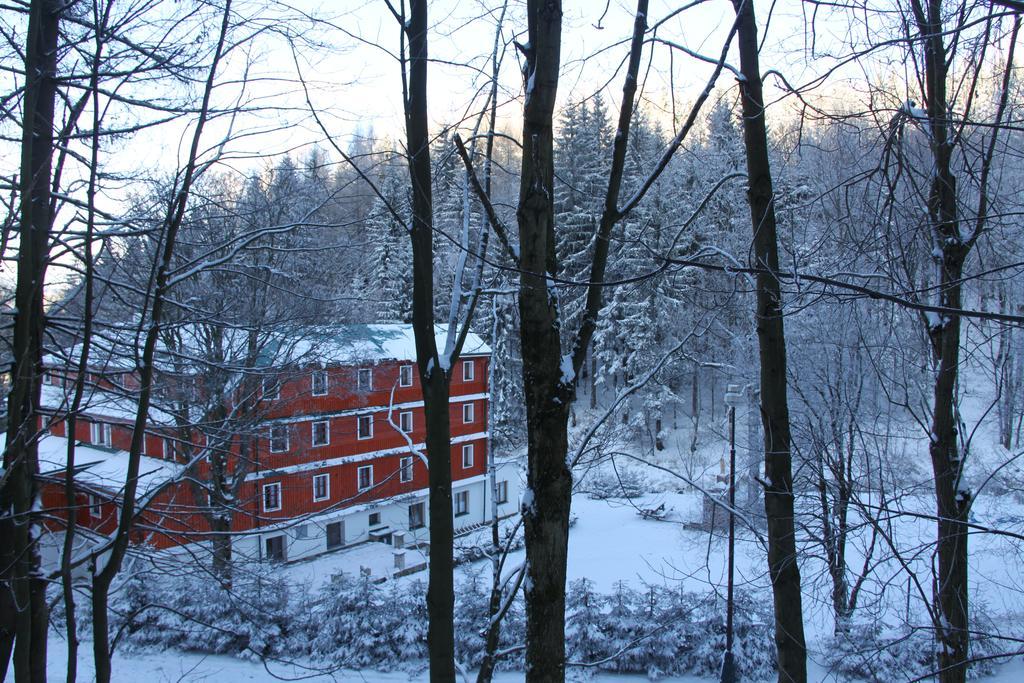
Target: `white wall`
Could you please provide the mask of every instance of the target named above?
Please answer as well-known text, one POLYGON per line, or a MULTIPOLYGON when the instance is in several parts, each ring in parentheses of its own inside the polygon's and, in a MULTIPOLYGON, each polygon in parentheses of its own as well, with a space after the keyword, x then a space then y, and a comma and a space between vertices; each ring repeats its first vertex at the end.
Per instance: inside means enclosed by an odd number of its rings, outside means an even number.
MULTIPOLYGON (((419 494, 399 497, 346 509, 296 522, 277 525, 253 537, 246 537, 236 542, 236 551, 251 557, 263 557, 266 539, 273 536, 285 535, 287 561, 301 560, 327 551, 326 524, 343 520, 345 536, 343 548, 370 541, 369 515, 376 513, 380 515, 380 524, 373 527, 391 532, 405 532, 406 546, 429 543, 429 507, 425 491, 419 494), (410 504, 423 503, 425 527, 411 531, 408 526, 410 504), (301 527, 305 527, 306 537, 301 539, 301 527)), ((469 492, 468 512, 454 518, 456 532, 489 522, 491 506, 491 487, 487 476, 481 476, 453 484, 453 497, 462 491, 469 492)), ((518 512, 522 487, 520 467, 514 462, 504 462, 497 465, 496 480, 508 482, 508 500, 498 506, 498 517, 506 517, 518 512)))

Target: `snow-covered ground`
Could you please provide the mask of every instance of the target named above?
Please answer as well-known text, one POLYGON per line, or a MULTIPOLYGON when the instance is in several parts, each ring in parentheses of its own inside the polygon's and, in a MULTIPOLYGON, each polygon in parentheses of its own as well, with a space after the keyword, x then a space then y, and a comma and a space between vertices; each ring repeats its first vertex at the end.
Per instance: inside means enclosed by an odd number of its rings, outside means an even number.
MULTIPOLYGON (((162 653, 133 653, 128 657, 115 655, 112 683, 224 683, 267 682, 299 679, 313 683, 421 683, 428 680, 426 673, 412 674, 401 672, 336 671, 328 674, 317 674, 299 666, 276 662, 259 663, 226 656, 207 656, 185 653, 166 652, 162 653)), ((996 675, 985 679, 991 683, 1019 683, 1024 680, 1024 660, 1019 659, 1000 668, 996 675)), ((56 681, 65 669, 66 647, 64 641, 53 637, 48 654, 51 664, 48 674, 56 681)), ((838 683, 838 679, 812 660, 809 664, 809 676, 812 683, 838 683)), ((633 675, 598 674, 591 680, 609 683, 637 683, 647 681, 646 677, 633 675)), ((79 680, 85 682, 92 680, 94 676, 91 660, 86 657, 80 661, 79 680)), ((523 680, 523 675, 512 672, 500 672, 495 675, 495 683, 515 683, 523 680)), ((666 683, 708 683, 709 679, 690 676, 661 679, 666 683)), ((91 643, 82 643, 82 651, 87 651, 91 643)))

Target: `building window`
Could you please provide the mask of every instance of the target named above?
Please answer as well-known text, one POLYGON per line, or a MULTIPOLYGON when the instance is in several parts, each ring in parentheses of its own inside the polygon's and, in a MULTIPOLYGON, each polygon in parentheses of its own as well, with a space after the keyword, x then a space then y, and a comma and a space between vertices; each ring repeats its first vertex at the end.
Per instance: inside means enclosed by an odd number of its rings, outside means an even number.
POLYGON ((475 380, 475 361, 471 360, 464 360, 462 363, 463 377, 463 381, 468 382, 475 380))
POLYGON ((278 378, 264 377, 261 382, 261 394, 263 400, 277 400, 280 396, 280 382, 278 378))
POLYGON ((174 443, 171 438, 162 438, 163 458, 166 460, 175 460, 175 452, 174 443))
POLYGON ((303 524, 295 527, 295 539, 300 540, 308 539, 309 535, 308 528, 308 524, 303 524))
POLYGON ((326 500, 330 497, 329 488, 329 474, 322 474, 313 476, 313 498, 314 502, 318 502, 326 500))
POLYGON ((373 465, 360 466, 357 471, 357 486, 359 491, 364 491, 370 489, 373 485, 373 465))
POLYGON ((94 422, 91 425, 91 443, 97 445, 109 447, 112 445, 112 429, 110 423, 94 422))
POLYGON ((269 435, 269 444, 270 452, 277 453, 286 452, 289 447, 289 438, 288 427, 284 425, 272 426, 269 435))
POLYGON ((454 499, 454 516, 460 516, 468 514, 469 500, 469 492, 464 490, 456 493, 454 499))
POLYGON ((412 365, 402 365, 399 369, 399 387, 411 387, 413 383, 413 369, 412 365))
POLYGON ((281 510, 281 482, 267 483, 263 484, 263 512, 273 512, 281 510))
POLYGON ((357 390, 362 392, 371 391, 372 389, 372 369, 366 368, 362 369, 359 369, 357 373, 357 390))
POLYGON ((425 527, 425 504, 421 502, 410 505, 408 509, 408 523, 409 529, 417 529, 425 527))
POLYGON ((404 483, 411 482, 413 478, 413 459, 410 455, 409 457, 402 457, 400 460, 400 482, 404 483))
POLYGON ((102 504, 100 498, 92 494, 88 494, 88 499, 89 515, 93 518, 98 519, 102 517, 102 504))
POLYGON ((399 423, 400 429, 403 433, 410 434, 413 430, 413 411, 402 411, 399 416, 399 423))
POLYGON ((268 512, 277 511, 281 509, 281 483, 272 483, 263 485, 263 511, 268 512))
POLYGON ((372 527, 381 525, 381 516, 380 512, 374 512, 369 514, 368 522, 368 526, 372 527))
POLYGON ((495 502, 498 504, 503 504, 508 502, 508 481, 499 481, 496 486, 496 491, 495 502))
POLYGON ((324 420, 322 421, 314 421, 312 424, 312 446, 321 446, 328 445, 330 437, 329 430, 329 421, 324 420))
POLYGON ((373 438, 373 415, 366 415, 357 417, 357 438, 361 440, 373 438))
POLYGON ((471 402, 463 403, 462 410, 462 419, 464 424, 473 423, 475 419, 475 411, 474 406, 475 404, 471 402))
POLYGON ((324 396, 328 394, 328 377, 327 372, 323 370, 313 371, 311 378, 312 394, 314 396, 324 396))
POLYGON ((268 560, 278 562, 284 562, 286 558, 285 547, 285 537, 281 535, 265 538, 266 556, 268 560))
POLYGON ((462 446, 462 468, 472 468, 474 461, 474 448, 473 444, 467 444, 462 446))

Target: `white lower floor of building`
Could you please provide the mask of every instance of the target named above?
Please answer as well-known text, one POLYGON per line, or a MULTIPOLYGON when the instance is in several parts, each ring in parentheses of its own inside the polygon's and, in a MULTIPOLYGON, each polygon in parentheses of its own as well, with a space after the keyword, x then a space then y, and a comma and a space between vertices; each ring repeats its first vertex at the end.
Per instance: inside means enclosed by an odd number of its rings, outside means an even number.
MULTIPOLYGON (((306 559, 324 553, 368 542, 378 542, 392 545, 396 550, 429 545, 429 516, 428 491, 424 489, 417 492, 281 523, 238 539, 234 542, 234 551, 246 557, 289 562, 306 559)), ((521 486, 519 467, 511 461, 497 465, 495 476, 497 498, 493 497, 490 475, 483 475, 454 482, 452 495, 455 533, 482 525, 492 520, 492 510, 496 509, 499 519, 518 512, 521 486)))

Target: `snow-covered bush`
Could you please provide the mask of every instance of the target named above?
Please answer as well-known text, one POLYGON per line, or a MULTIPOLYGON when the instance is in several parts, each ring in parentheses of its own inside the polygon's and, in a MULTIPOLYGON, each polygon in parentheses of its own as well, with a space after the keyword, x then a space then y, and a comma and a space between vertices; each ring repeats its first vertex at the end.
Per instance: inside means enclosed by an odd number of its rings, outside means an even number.
POLYGON ((490 582, 478 574, 474 574, 466 582, 462 583, 457 596, 457 608, 454 616, 455 622, 455 650, 456 660, 474 668, 479 665, 484 653, 485 643, 485 631, 488 625, 488 609, 490 594, 490 582))
MULTIPOLYGON (((914 680, 928 677, 938 669, 935 651, 935 634, 932 628, 903 626, 889 627, 875 623, 855 624, 843 634, 835 636, 827 649, 829 665, 834 672, 871 683, 880 683, 899 680, 914 680)), ((1017 646, 1001 648, 999 638, 977 635, 997 633, 992 620, 982 606, 972 608, 971 622, 973 631, 970 643, 970 656, 974 661, 968 671, 968 679, 975 679, 992 673, 996 655, 1005 650, 1015 651, 1017 646)))
MULTIPOLYGON (((733 655, 737 670, 742 678, 752 680, 768 679, 775 670, 774 619, 770 599, 762 594, 761 599, 746 591, 737 591, 735 595, 733 655)), ((720 672, 726 641, 725 623, 726 607, 724 596, 684 594, 675 599, 682 608, 688 610, 689 617, 687 625, 689 629, 686 640, 691 647, 681 654, 684 664, 683 670, 706 676, 717 676, 720 672)))
MULTIPOLYGON (((712 596, 648 587, 642 592, 636 591, 623 582, 616 583, 610 595, 595 593, 593 583, 584 578, 571 583, 567 598, 567 657, 572 664, 607 671, 645 674, 653 681, 667 675, 693 674, 714 676, 719 673, 725 645, 725 602, 712 596)), ((740 676, 753 680, 771 676, 775 659, 772 616, 769 608, 759 604, 747 593, 737 593, 736 599, 734 656, 740 676)))
POLYGON ((584 664, 598 661, 608 653, 609 647, 606 635, 607 625, 603 607, 605 599, 594 591, 594 582, 588 579, 582 578, 571 582, 566 598, 566 657, 571 663, 584 664))
POLYGON ((277 652, 294 624, 295 604, 302 601, 301 590, 280 580, 272 568, 257 563, 236 567, 231 587, 227 589, 208 572, 186 573, 174 576, 160 575, 135 575, 126 581, 111 607, 113 631, 129 646, 159 646, 206 653, 223 653, 257 657, 277 652))
POLYGON ((323 588, 310 622, 315 629, 309 642, 314 656, 341 666, 359 669, 366 668, 390 669, 399 662, 392 640, 391 629, 402 623, 407 606, 404 600, 396 604, 384 599, 382 588, 372 580, 369 574, 362 573, 355 578, 342 574, 332 577, 332 581, 323 588))
POLYGON ((637 468, 620 467, 618 468, 603 468, 592 472, 583 485, 583 490, 591 499, 600 500, 615 498, 636 498, 650 491, 650 484, 646 475, 637 468))

